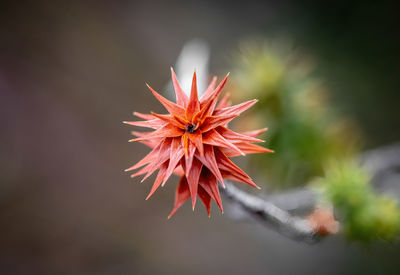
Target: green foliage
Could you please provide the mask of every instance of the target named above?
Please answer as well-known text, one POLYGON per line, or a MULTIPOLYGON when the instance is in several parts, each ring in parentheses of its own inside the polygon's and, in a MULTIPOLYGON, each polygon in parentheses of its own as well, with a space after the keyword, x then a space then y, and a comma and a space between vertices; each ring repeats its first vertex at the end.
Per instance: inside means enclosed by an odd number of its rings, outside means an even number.
POLYGON ((325 177, 317 181, 319 185, 323 190, 326 197, 340 213, 346 235, 353 240, 357 240, 367 242, 377 239, 391 240, 398 235, 400 228, 400 210, 395 200, 388 197, 376 194, 369 183, 370 179, 370 175, 353 161, 345 160, 330 162, 326 170, 325 177))

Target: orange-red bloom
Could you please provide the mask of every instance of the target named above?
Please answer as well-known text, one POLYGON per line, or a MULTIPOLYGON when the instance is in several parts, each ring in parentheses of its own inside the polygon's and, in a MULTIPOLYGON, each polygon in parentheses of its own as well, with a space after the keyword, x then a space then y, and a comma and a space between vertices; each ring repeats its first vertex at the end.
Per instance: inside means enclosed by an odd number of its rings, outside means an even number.
POLYGON ((273 151, 252 143, 263 141, 255 137, 267 129, 262 129, 245 133, 238 133, 226 128, 229 122, 256 103, 255 99, 230 107, 225 96, 217 105, 218 98, 229 74, 223 80, 215 89, 216 79, 215 76, 202 97, 198 100, 198 95, 195 72, 193 76, 190 98, 188 98, 180 86, 174 72, 171 67, 172 81, 176 96, 176 103, 171 102, 156 92, 148 85, 149 89, 167 110, 169 114, 143 114, 135 112, 134 115, 145 120, 141 121, 123 122, 130 125, 152 128, 153 132, 132 132, 137 138, 129 141, 139 141, 154 149, 136 164, 125 170, 129 171, 142 168, 131 176, 145 175, 142 182, 158 169, 158 174, 149 194, 146 199, 150 198, 160 185, 163 186, 173 173, 182 175, 177 187, 174 207, 169 216, 169 219, 183 203, 191 197, 193 210, 198 195, 210 216, 211 198, 215 201, 223 213, 222 203, 218 187, 218 181, 224 188, 224 179, 244 183, 254 187, 259 188, 248 175, 233 163, 229 158, 250 153, 268 153, 273 151))

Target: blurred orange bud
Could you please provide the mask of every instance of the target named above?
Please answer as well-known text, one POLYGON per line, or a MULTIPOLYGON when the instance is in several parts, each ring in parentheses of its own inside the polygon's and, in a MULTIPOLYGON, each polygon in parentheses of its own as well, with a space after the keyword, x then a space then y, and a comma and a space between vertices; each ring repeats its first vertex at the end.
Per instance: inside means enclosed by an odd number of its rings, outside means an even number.
POLYGON ((316 233, 320 235, 327 235, 336 234, 339 230, 339 222, 335 220, 333 213, 329 208, 316 208, 307 218, 311 224, 312 230, 316 233))

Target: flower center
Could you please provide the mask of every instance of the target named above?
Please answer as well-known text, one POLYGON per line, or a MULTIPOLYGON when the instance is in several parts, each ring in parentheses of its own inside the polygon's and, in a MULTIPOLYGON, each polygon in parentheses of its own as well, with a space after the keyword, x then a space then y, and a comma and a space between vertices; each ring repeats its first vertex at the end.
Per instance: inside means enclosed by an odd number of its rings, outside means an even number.
POLYGON ((190 133, 194 133, 195 131, 196 125, 192 123, 188 124, 186 127, 186 131, 190 133))

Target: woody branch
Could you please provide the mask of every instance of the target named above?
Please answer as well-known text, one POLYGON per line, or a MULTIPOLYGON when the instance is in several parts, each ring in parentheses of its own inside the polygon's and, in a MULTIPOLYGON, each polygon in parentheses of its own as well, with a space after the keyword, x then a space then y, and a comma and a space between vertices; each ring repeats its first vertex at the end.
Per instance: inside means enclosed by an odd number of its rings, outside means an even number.
MULTIPOLYGON (((241 218, 246 217, 252 217, 280 233, 292 239, 309 243, 314 243, 318 241, 323 237, 313 231, 311 224, 307 219, 296 215, 296 213, 315 208, 317 203, 319 194, 314 190, 310 188, 291 190, 284 193, 273 195, 263 198, 249 194, 229 184, 226 189, 221 189, 221 192, 235 205, 239 206, 242 211, 241 218)), ((398 182, 400 165, 400 144, 394 144, 365 152, 361 157, 360 161, 365 168, 373 175, 372 183, 377 190, 393 195, 400 199, 400 192, 393 183, 398 182), (397 180, 388 180, 395 178, 397 180)))

